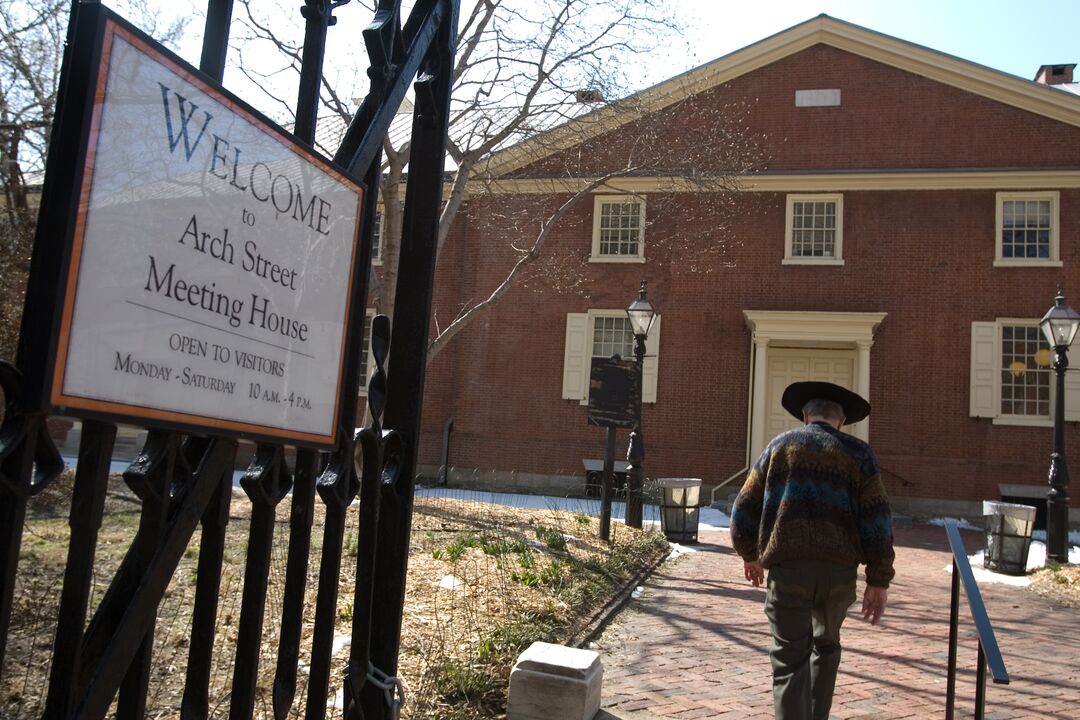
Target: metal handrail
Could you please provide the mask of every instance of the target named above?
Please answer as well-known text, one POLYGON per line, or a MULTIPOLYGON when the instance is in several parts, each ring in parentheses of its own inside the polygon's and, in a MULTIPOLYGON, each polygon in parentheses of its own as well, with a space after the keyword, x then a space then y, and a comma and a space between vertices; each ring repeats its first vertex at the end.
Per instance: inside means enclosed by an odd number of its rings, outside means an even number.
POLYGON ((710 505, 715 504, 716 500, 715 496, 717 491, 733 481, 734 480, 741 475, 747 472, 750 468, 750 465, 744 467, 711 489, 710 505))
POLYGON ((962 580, 967 598, 970 613, 975 625, 978 637, 978 659, 976 685, 975 719, 984 718, 985 701, 986 669, 988 665, 995 684, 1009 684, 1009 678, 981 594, 974 576, 955 520, 945 520, 945 527, 953 556, 950 616, 948 673, 946 705, 946 720, 952 720, 954 707, 956 686, 956 663, 958 640, 959 588, 962 580))

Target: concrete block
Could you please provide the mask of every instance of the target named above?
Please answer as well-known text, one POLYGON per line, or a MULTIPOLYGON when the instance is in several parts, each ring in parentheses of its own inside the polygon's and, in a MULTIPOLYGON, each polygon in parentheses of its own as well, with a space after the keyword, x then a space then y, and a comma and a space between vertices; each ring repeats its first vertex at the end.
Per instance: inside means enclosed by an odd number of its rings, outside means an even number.
POLYGON ((520 655, 511 673, 506 720, 592 720, 600 708, 603 666, 597 652, 536 641, 520 655))

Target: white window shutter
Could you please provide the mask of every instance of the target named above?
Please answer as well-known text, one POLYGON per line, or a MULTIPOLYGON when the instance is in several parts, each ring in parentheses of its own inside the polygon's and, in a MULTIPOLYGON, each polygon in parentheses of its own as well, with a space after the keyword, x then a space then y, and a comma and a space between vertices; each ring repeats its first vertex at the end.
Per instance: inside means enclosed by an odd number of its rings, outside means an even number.
POLYGON ((995 417, 999 414, 998 397, 1000 380, 998 366, 998 331, 996 322, 973 322, 971 330, 971 350, 969 384, 969 414, 973 417, 995 417))
POLYGON ((660 344, 660 334, 661 316, 656 314, 646 342, 646 356, 643 361, 642 374, 642 402, 656 403, 658 370, 658 360, 660 344))
POLYGON ((1080 421, 1080 369, 1076 370, 1069 368, 1065 374, 1065 420, 1072 422, 1080 421))
POLYGON ((588 321, 589 317, 587 313, 567 313, 564 358, 562 399, 582 400, 584 395, 590 370, 590 359, 591 353, 587 352, 586 343, 588 335, 588 321))

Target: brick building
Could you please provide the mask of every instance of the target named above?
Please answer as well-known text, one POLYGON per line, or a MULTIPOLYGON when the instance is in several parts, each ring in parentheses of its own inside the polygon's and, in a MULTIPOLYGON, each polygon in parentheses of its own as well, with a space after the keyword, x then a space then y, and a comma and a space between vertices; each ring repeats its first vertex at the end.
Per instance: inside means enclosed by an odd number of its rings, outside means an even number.
MULTIPOLYGON (((689 476, 713 485, 747 468, 770 438, 794 423, 779 406, 779 394, 790 380, 827 379, 849 386, 871 400, 873 414, 848 430, 872 441, 896 505, 912 512, 977 513, 977 501, 1000 498, 1003 483, 1044 487, 1052 436, 1053 383, 1046 346, 1036 326, 1060 286, 1071 304, 1080 305, 1080 86, 1072 83, 1072 65, 1044 66, 1031 82, 822 15, 641 93, 631 107, 604 108, 493 159, 498 189, 469 199, 440 260, 435 312, 445 323, 466 301, 489 294, 538 225, 591 180, 617 169, 652 118, 647 142, 664 148, 683 174, 688 156, 704 176, 723 165, 704 147, 688 152, 711 108, 743 107, 742 126, 765 150, 734 196, 704 184, 674 182, 664 166, 616 178, 572 206, 553 227, 544 253, 556 259, 456 337, 429 365, 421 461, 433 470, 439 465, 445 422, 453 418, 449 460, 452 484, 565 493, 582 488, 582 458, 602 458, 604 431, 585 424, 589 358, 632 349, 624 311, 644 278, 662 319, 649 337, 643 417, 648 477, 689 476)), ((1080 464, 1080 371, 1068 383, 1066 454, 1080 464)), ((619 456, 625 453, 627 433, 619 431, 619 456)))

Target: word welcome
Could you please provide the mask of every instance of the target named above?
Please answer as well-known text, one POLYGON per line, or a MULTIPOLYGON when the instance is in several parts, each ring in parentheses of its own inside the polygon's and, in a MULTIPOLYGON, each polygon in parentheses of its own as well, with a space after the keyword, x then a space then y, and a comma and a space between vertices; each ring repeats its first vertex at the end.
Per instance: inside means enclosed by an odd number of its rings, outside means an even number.
POLYGON ((314 192, 306 196, 300 184, 273 169, 270 164, 261 160, 245 163, 242 148, 217 134, 210 128, 215 116, 159 81, 161 91, 167 143, 171 154, 175 152, 182 142, 185 160, 190 163, 201 145, 210 151, 209 173, 238 191, 248 194, 258 202, 270 205, 281 216, 287 217, 323 235, 330 235, 328 226, 332 210, 332 204, 314 192), (175 102, 170 104, 170 94, 175 102))

